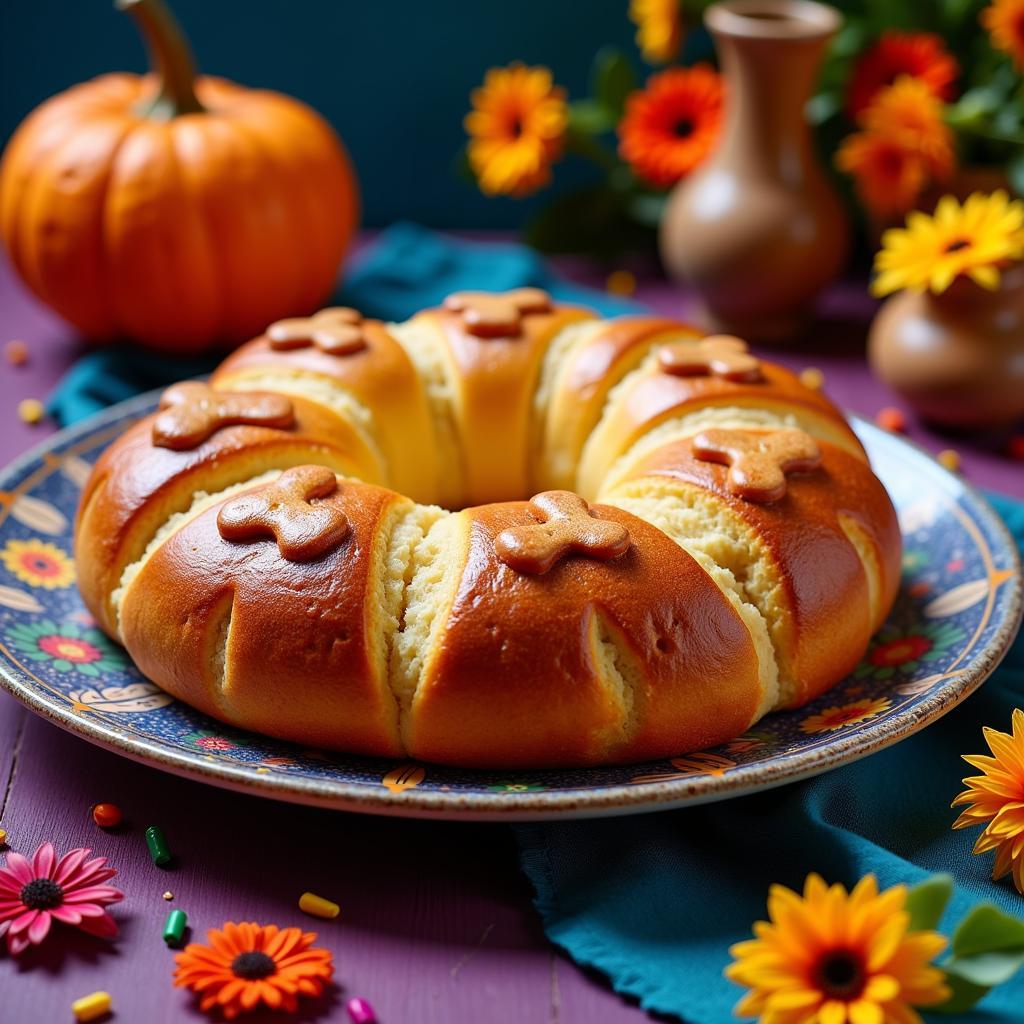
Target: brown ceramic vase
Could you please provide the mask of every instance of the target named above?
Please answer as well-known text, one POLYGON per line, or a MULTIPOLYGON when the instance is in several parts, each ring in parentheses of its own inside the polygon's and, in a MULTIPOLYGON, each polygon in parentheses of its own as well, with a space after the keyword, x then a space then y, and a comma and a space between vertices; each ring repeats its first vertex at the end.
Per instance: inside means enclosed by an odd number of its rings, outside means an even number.
POLYGON ((958 279, 943 295, 905 291, 888 299, 875 318, 869 336, 869 362, 874 373, 905 398, 922 418, 947 427, 979 429, 1009 425, 1024 415, 1024 266, 1017 266, 1003 273, 1000 289, 991 293, 965 278, 958 279))
POLYGON ((660 235, 662 258, 669 273, 695 290, 703 304, 706 326, 758 341, 785 341, 797 333, 809 314, 815 297, 842 270, 848 250, 849 230, 845 211, 816 159, 804 111, 815 82, 825 46, 842 22, 835 9, 807 0, 729 0, 706 9, 705 22, 716 43, 726 83, 726 109, 722 140, 703 166, 674 189, 665 212, 660 235))

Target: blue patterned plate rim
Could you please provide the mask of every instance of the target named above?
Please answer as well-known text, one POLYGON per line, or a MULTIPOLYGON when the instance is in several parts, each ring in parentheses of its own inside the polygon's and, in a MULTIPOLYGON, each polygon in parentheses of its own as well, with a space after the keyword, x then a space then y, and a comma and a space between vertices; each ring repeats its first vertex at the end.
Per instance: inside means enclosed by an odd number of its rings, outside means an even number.
MULTIPOLYGON (((906 493, 940 495, 946 499, 927 523, 929 501, 910 502, 910 515, 924 514, 924 531, 943 514, 951 515, 976 547, 946 563, 946 572, 960 571, 973 557, 988 575, 955 586, 921 606, 924 596, 901 594, 904 615, 928 618, 916 635, 886 623, 863 664, 828 694, 799 711, 769 716, 742 737, 720 748, 647 764, 565 771, 475 772, 365 758, 348 758, 364 779, 352 782, 342 764, 304 775, 215 757, 148 735, 133 725, 134 716, 83 714, 71 698, 48 686, 0 643, 0 684, 32 711, 87 740, 123 756, 188 778, 247 793, 316 806, 397 816, 510 821, 639 813, 723 799, 804 779, 878 751, 927 726, 966 698, 993 672, 1011 644, 1022 617, 1022 572, 1015 542, 998 516, 979 491, 940 466, 924 449, 857 417, 850 418, 877 468, 889 460, 911 470, 906 493), (952 637, 965 638, 971 623, 963 617, 979 617, 967 647, 941 670, 841 706, 828 704, 864 693, 860 678, 889 681, 895 652, 914 653, 912 642, 930 647, 912 667, 937 668, 952 637), (797 736, 787 749, 766 757, 746 757, 767 744, 773 732, 797 736), (880 641, 895 629, 895 640, 880 641), (909 699, 894 705, 896 694, 909 699)), ((86 442, 105 428, 146 414, 156 406, 159 390, 123 402, 49 437, 0 472, 0 513, 10 506, 19 483, 34 471, 60 466, 68 449, 91 450, 86 442)), ((227 729, 207 719, 214 737, 219 727, 248 748, 291 746, 264 737, 227 729)), ((912 576, 905 578, 905 591, 931 585, 912 576)), ((908 502, 893 494, 902 522, 908 502)), ((296 763, 286 756, 265 761, 296 763)), ((6 532, 0 515, 0 543, 6 532)))

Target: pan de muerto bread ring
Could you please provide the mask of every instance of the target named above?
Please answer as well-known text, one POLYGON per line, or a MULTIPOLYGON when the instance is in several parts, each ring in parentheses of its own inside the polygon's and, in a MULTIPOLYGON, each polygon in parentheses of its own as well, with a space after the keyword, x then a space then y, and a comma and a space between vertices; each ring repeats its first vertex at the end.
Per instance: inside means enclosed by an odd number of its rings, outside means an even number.
POLYGON ((525 287, 502 295, 465 291, 401 324, 384 324, 343 306, 280 322, 230 356, 206 383, 188 382, 167 389, 157 412, 135 424, 102 455, 84 491, 76 526, 76 555, 83 598, 106 632, 123 643, 144 673, 176 697, 232 725, 315 746, 481 767, 586 765, 673 756, 735 738, 771 709, 798 706, 830 687, 854 666, 893 602, 899 574, 900 540, 893 507, 841 413, 790 373, 755 357, 738 337, 703 337, 684 324, 648 316, 604 320, 525 287))

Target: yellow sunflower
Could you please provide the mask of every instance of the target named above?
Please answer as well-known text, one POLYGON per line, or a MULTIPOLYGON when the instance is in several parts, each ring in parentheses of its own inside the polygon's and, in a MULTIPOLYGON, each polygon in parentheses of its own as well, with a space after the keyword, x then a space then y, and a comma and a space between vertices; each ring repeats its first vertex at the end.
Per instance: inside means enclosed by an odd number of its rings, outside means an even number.
POLYGON ((0 558, 6 568, 20 580, 34 587, 57 589, 71 585, 76 578, 74 564, 68 554, 54 544, 36 539, 24 541, 11 539, 7 542, 0 554, 0 558))
POLYGON ((995 0, 981 12, 980 19, 983 26, 988 32, 992 46, 1010 55, 1019 69, 1024 69, 1024 0, 995 0))
POLYGON ((801 730, 806 733, 813 733, 835 731, 849 725, 866 720, 887 710, 891 705, 891 701, 884 698, 865 698, 843 705, 837 705, 824 709, 819 713, 810 716, 801 723, 801 730))
POLYGON ((917 212, 909 213, 906 228, 892 228, 883 234, 882 247, 875 259, 876 277, 871 287, 875 295, 882 296, 904 289, 943 293, 958 276, 966 276, 984 288, 994 290, 999 286, 1001 268, 1024 257, 1024 202, 1010 199, 1001 189, 989 195, 974 193, 962 205, 952 196, 942 196, 932 216, 917 212))
POLYGON ((841 884, 829 886, 815 873, 807 877, 802 896, 778 884, 771 887, 768 902, 769 921, 753 924, 755 939, 738 943, 729 950, 736 960, 724 971, 729 979, 752 990, 736 1005, 735 1014, 778 1024, 920 1024, 921 1019, 913 1007, 930 1006, 946 1000, 950 993, 941 970, 930 963, 947 944, 944 937, 933 931, 910 932, 906 904, 907 887, 899 885, 880 893, 874 875, 866 875, 849 894, 841 884))
POLYGON ((472 111, 465 117, 464 126, 470 137, 468 148, 469 161, 482 191, 489 195, 507 194, 519 197, 530 194, 550 182, 550 164, 560 156, 568 122, 568 111, 564 91, 553 83, 551 72, 545 67, 526 67, 518 62, 506 68, 492 68, 486 74, 483 86, 471 93, 472 111))
POLYGON ((1024 711, 1015 708, 1012 715, 1012 734, 1006 734, 987 727, 982 731, 993 756, 963 756, 964 760, 983 774, 962 779, 968 789, 956 796, 952 806, 969 805, 952 825, 953 829, 986 825, 973 850, 976 855, 997 850, 992 876, 996 881, 1010 874, 1017 890, 1024 895, 1024 746, 1024 711))
POLYGON ((636 41, 645 60, 652 64, 663 64, 671 62, 679 53, 683 37, 681 13, 679 0, 630 0, 629 18, 637 26, 636 41))

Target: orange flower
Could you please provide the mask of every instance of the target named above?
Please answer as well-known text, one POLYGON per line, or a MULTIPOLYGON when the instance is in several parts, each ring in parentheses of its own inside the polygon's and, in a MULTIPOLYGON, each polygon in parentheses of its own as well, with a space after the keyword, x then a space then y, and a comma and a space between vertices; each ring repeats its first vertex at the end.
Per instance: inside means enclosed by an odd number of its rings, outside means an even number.
POLYGON ((843 705, 832 706, 806 718, 801 724, 801 730, 806 733, 813 733, 835 731, 850 725, 864 721, 888 710, 892 702, 884 698, 865 698, 843 705))
POLYGON ((963 755, 963 759, 982 774, 964 778, 963 782, 968 788, 956 797, 951 806, 968 805, 951 827, 957 829, 981 825, 985 826, 974 847, 975 855, 995 850, 996 855, 992 878, 998 880, 1009 874, 1018 892, 1024 895, 1024 802, 1020 799, 1024 788, 1024 712, 1014 708, 1010 735, 985 726, 983 733, 992 755, 963 755))
POLYGON ((980 17, 981 23, 989 33, 992 46, 1010 55, 1019 69, 1024 69, 1024 0, 993 0, 993 3, 982 11, 980 17))
POLYGON ((319 996, 334 973, 330 951, 311 947, 316 938, 315 933, 304 933, 298 928, 279 929, 276 925, 226 922, 222 930, 212 929, 207 933, 209 946, 193 943, 176 956, 175 986, 188 988, 201 995, 200 1009, 204 1012, 218 1006, 226 1019, 230 1020, 263 1002, 272 1009, 282 1009, 290 1013, 296 1011, 298 995, 319 996))
POLYGON ((464 126, 470 137, 468 156, 481 190, 488 195, 507 194, 520 197, 530 194, 550 182, 550 164, 560 156, 568 121, 568 111, 564 91, 553 84, 551 72, 545 67, 528 68, 517 62, 506 68, 492 68, 487 72, 483 86, 470 94, 473 110, 465 117, 464 126))
POLYGON ((645 89, 632 94, 627 100, 625 116, 619 126, 620 154, 633 168, 638 176, 654 186, 667 188, 689 173, 703 161, 717 142, 720 133, 723 107, 723 86, 719 75, 710 66, 698 65, 691 68, 673 68, 651 76, 645 89))
POLYGON ((841 145, 836 157, 837 166, 853 176, 861 199, 875 214, 882 215, 901 214, 912 208, 929 182, 947 179, 955 167, 955 153, 952 133, 943 120, 941 103, 933 96, 927 85, 918 79, 903 75, 895 84, 880 91, 860 117, 864 130, 847 137, 841 145))
POLYGON ((851 117, 856 118, 862 114, 879 92, 905 75, 920 80, 937 99, 948 101, 953 98, 953 84, 959 72, 958 64, 946 49, 940 37, 930 33, 906 33, 887 31, 857 61, 848 89, 848 110, 851 117))
POLYGON ((679 0, 630 0, 629 17, 637 27, 636 40, 645 60, 653 64, 664 64, 673 60, 678 54, 682 41, 682 21, 679 0))
POLYGON ((843 141, 835 159, 839 169, 853 176, 859 197, 868 209, 880 216, 899 215, 911 209, 926 185, 927 176, 924 162, 893 139, 867 133, 856 133, 843 141))

